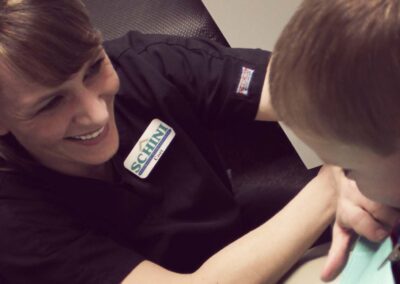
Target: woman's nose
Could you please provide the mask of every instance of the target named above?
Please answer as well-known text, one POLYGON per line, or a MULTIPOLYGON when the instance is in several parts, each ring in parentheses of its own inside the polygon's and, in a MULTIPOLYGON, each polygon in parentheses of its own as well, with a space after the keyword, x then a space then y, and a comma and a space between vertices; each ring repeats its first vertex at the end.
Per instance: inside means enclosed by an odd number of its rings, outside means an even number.
POLYGON ((91 125, 95 124, 102 125, 106 123, 109 117, 109 113, 106 100, 100 95, 90 91, 86 91, 80 95, 76 102, 76 106, 75 123, 82 125, 91 125))

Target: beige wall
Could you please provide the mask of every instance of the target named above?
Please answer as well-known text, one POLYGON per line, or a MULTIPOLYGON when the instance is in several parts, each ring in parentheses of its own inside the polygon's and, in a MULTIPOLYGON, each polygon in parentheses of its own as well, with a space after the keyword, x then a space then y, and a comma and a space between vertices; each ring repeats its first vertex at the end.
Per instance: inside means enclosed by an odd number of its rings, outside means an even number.
POLYGON ((225 36, 232 47, 259 47, 264 49, 271 50, 280 32, 293 13, 301 2, 300 0, 202 0, 225 36))

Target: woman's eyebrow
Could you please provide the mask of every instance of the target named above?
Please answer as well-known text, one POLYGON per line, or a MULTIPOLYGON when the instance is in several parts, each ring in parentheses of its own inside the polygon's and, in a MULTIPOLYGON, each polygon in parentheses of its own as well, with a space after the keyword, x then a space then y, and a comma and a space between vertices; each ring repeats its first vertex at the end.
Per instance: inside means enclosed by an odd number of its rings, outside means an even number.
POLYGON ((98 58, 102 55, 103 55, 104 51, 105 50, 101 47, 99 47, 97 51, 93 53, 95 54, 87 61, 86 65, 86 69, 90 68, 91 65, 96 62, 98 58))

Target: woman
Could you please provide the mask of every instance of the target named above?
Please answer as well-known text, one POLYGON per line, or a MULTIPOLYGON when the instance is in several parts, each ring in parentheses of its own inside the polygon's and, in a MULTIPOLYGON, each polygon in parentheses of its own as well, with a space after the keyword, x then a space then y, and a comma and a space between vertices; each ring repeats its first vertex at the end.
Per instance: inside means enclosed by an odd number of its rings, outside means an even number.
POLYGON ((277 281, 315 240, 333 218, 336 200, 332 169, 323 169, 292 202, 273 218, 245 235, 239 209, 232 195, 228 178, 208 135, 210 128, 229 122, 273 118, 273 113, 269 106, 268 87, 263 85, 269 56, 264 51, 228 49, 207 41, 156 36, 146 36, 133 32, 118 40, 101 45, 101 37, 91 25, 82 4, 77 0, 1 1, 0 51, 0 125, 2 164, 0 198, 0 273, 6 283, 174 283, 272 283, 277 281))

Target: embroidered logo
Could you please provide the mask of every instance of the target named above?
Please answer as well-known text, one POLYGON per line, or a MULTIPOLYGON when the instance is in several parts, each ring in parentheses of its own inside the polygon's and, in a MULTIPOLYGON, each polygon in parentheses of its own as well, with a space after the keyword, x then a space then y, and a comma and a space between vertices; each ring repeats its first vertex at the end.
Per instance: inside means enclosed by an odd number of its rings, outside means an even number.
POLYGON ((237 94, 246 95, 247 97, 248 93, 250 84, 255 70, 246 67, 242 67, 242 70, 240 79, 236 92, 237 94))
POLYGON ((143 179, 148 177, 151 172, 162 156, 176 134, 173 129, 159 119, 154 119, 147 128, 138 141, 124 162, 124 167, 131 172, 143 179))

